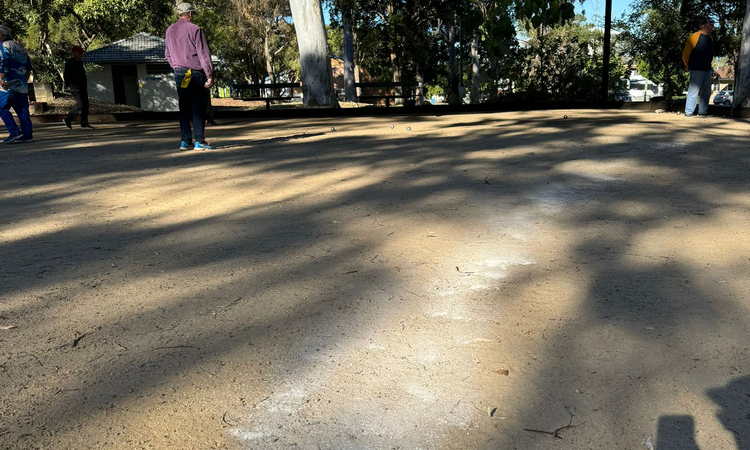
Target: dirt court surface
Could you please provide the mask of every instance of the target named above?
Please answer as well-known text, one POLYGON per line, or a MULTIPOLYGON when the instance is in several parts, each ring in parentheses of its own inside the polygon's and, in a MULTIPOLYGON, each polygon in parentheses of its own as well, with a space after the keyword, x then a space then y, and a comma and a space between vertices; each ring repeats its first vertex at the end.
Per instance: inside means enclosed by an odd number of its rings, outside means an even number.
POLYGON ((54 125, 36 126, 34 143, 0 146, 0 327, 0 354, 0 449, 649 449, 749 449, 750 441, 750 126, 746 121, 618 111, 562 110, 487 114, 342 119, 226 120, 206 131, 217 150, 180 152, 177 123, 111 123, 90 131, 54 125))

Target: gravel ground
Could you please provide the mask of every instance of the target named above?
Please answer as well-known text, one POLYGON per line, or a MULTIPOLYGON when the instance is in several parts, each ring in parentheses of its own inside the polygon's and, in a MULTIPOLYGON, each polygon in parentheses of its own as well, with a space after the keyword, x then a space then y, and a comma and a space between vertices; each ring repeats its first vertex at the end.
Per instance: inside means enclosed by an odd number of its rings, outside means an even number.
POLYGON ((176 122, 117 122, 86 130, 39 124, 34 143, 0 147, 0 448, 5 449, 395 449, 648 449, 750 449, 750 333, 750 164, 747 121, 614 111, 574 110, 462 115, 226 121, 207 131, 217 150, 179 152, 176 122))

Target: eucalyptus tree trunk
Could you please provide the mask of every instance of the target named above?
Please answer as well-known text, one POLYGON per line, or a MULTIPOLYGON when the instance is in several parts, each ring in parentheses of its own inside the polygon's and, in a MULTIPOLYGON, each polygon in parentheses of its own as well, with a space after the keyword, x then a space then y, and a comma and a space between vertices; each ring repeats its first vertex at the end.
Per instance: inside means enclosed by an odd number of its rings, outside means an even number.
POLYGON ((424 73, 423 63, 422 65, 418 60, 415 65, 415 77, 418 84, 416 91, 416 105, 423 105, 425 100, 424 76, 423 71, 424 73))
POLYGON ((475 30, 472 37, 471 44, 472 74, 472 81, 470 95, 470 100, 471 104, 479 104, 479 93, 480 71, 480 67, 479 52, 478 48, 479 44, 479 36, 477 31, 475 30))
POLYGON ((343 47, 344 71, 343 75, 344 79, 345 97, 345 101, 353 102, 357 102, 357 94, 355 86, 355 78, 354 71, 355 67, 354 56, 354 37, 352 27, 352 17, 351 10, 348 6, 342 15, 343 27, 343 47))
MULTIPOLYGON (((357 64, 355 64, 354 73, 354 77, 355 85, 356 87, 356 83, 360 83, 361 81, 361 75, 360 66, 357 64)), ((356 88, 355 91, 356 91, 356 95, 357 97, 361 95, 362 95, 362 89, 360 88, 356 88)))
MULTIPOLYGON (((387 15, 389 22, 389 37, 390 59, 392 71, 392 80, 395 84, 401 81, 401 63, 398 52, 397 45, 394 18, 395 14, 395 6, 393 0, 388 0, 386 7, 387 15)), ((402 95, 402 87, 394 87, 393 89, 394 95, 398 96, 402 95)), ((394 104, 403 104, 403 99, 399 98, 394 99, 394 104)))
POLYGON ((451 23, 448 27, 449 64, 450 66, 450 89, 451 91, 448 96, 448 102, 453 105, 460 104, 459 82, 457 70, 456 45, 456 36, 455 23, 451 23))
POLYGON ((490 86, 490 102, 496 102, 498 98, 499 67, 498 57, 494 55, 490 55, 490 71, 491 75, 490 86))
POLYGON ((290 0, 290 5, 298 42, 300 57, 300 66, 305 107, 322 106, 339 107, 333 86, 331 66, 328 53, 326 35, 321 4, 320 0, 290 0))
POLYGON ((734 107, 750 108, 750 0, 747 0, 746 11, 743 24, 741 46, 739 60, 739 69, 736 74, 736 79, 734 91, 734 107))
MULTIPOLYGON (((275 70, 273 64, 273 57, 271 53, 269 41, 270 37, 270 31, 266 29, 264 34, 263 43, 263 50, 267 74, 269 78, 271 84, 276 83, 275 70)), ((279 96, 280 94, 278 89, 273 89, 273 96, 279 96)))
MULTIPOLYGON (((354 70, 354 75, 355 87, 356 83, 360 83, 362 80, 361 66, 356 62, 366 59, 364 58, 365 54, 360 51, 356 51, 354 58, 355 63, 354 70)), ((360 87, 355 89, 357 97, 362 96, 362 90, 360 87)), ((356 47, 358 40, 356 32, 353 32, 353 40, 356 47)))

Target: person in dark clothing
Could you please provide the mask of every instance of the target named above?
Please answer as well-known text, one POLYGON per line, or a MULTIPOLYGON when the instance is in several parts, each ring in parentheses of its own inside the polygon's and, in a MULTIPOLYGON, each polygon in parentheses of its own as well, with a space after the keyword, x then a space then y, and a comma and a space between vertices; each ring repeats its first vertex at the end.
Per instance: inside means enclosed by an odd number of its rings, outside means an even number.
POLYGON ((167 28, 165 35, 165 57, 173 70, 177 89, 179 109, 180 132, 181 136, 180 150, 210 150, 214 148, 205 140, 206 91, 213 86, 213 68, 210 51, 205 34, 202 29, 192 22, 196 11, 190 3, 179 3, 176 8, 179 15, 179 20, 167 28))
POLYGON ((210 125, 213 126, 217 125, 214 114, 214 109, 211 102, 211 90, 206 88, 206 110, 205 115, 206 121, 206 125, 210 125))
POLYGON ((81 119, 80 123, 82 128, 93 128, 89 123, 89 102, 87 86, 87 78, 83 62, 84 49, 77 45, 72 48, 72 57, 66 61, 64 72, 64 80, 75 100, 76 104, 70 111, 67 116, 63 121, 68 128, 72 128, 72 120, 80 113, 81 119))
POLYGON ((711 93, 712 73, 711 63, 714 55, 714 42, 711 34, 714 30, 714 20, 706 15, 699 22, 700 30, 690 35, 685 45, 682 58, 686 71, 690 71, 690 78, 685 110, 685 117, 694 117, 697 102, 698 104, 698 116, 707 116, 709 98, 711 93))

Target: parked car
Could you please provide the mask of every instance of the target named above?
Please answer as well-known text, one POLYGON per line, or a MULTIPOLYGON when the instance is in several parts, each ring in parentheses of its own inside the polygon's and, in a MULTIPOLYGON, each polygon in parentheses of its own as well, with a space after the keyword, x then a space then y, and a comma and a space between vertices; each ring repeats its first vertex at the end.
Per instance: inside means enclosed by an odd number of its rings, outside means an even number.
POLYGON ((721 105, 730 106, 733 101, 733 90, 724 90, 716 94, 712 102, 716 105, 721 105))
POLYGON ((638 102, 645 102, 649 101, 654 97, 662 95, 662 90, 660 86, 652 81, 651 81, 640 75, 635 75, 630 77, 629 82, 629 101, 638 102))

